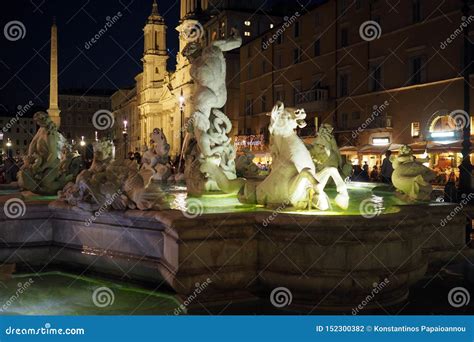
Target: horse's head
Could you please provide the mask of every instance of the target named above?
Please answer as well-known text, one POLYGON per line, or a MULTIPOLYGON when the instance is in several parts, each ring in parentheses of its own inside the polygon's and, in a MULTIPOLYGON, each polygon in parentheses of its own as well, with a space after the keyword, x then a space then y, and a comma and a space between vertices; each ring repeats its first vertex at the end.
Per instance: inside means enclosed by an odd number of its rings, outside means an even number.
POLYGON ((271 134, 278 135, 285 135, 294 134, 294 130, 297 128, 302 128, 306 126, 305 120, 306 116, 304 109, 285 108, 283 103, 280 101, 278 101, 273 108, 271 114, 271 121, 269 126, 269 130, 271 134))

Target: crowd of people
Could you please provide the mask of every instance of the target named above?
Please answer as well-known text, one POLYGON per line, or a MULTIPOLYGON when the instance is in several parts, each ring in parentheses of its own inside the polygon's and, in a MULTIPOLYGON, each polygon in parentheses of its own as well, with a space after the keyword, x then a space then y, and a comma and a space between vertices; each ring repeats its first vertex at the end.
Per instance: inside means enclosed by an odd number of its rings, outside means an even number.
POLYGON ((0 184, 8 184, 12 182, 17 182, 17 174, 21 167, 23 163, 22 159, 18 157, 13 157, 11 153, 6 156, 2 156, 0 162, 0 184))
POLYGON ((374 165, 370 171, 369 166, 366 161, 362 166, 358 165, 353 165, 352 176, 349 178, 353 181, 372 182, 376 182, 391 183, 391 178, 393 171, 392 161, 391 163, 390 157, 392 153, 390 150, 385 153, 385 158, 382 163, 381 167, 379 169, 378 165, 374 165))

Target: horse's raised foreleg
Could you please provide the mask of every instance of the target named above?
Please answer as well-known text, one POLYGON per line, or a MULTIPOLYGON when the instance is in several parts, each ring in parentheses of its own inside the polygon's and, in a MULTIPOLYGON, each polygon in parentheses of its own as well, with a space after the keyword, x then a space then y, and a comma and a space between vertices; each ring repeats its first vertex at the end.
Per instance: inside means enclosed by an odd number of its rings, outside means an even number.
POLYGON ((337 169, 333 167, 327 167, 321 171, 316 174, 316 178, 319 182, 318 186, 317 186, 320 193, 324 193, 324 189, 330 177, 334 180, 337 190, 338 194, 335 199, 337 205, 344 210, 348 208, 349 200, 348 192, 347 191, 347 187, 344 181, 340 175, 337 169))

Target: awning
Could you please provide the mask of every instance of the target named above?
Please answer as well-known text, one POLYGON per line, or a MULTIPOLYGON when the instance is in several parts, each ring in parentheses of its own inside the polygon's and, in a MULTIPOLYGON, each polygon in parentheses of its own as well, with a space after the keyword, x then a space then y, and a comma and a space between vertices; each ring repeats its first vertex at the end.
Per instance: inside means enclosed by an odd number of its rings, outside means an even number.
POLYGON ((427 147, 427 151, 430 153, 436 153, 457 152, 461 152, 462 148, 462 141, 456 141, 458 142, 453 142, 448 144, 444 144, 432 142, 428 142, 427 147))
POLYGON ((426 151, 427 147, 427 142, 425 141, 420 141, 422 142, 417 142, 407 145, 410 147, 411 147, 414 153, 423 153, 426 151))
POLYGON ((359 153, 364 154, 384 154, 387 150, 394 151, 398 151, 402 145, 400 144, 380 145, 376 145, 368 144, 363 146, 359 149, 359 153))
POLYGON ((339 149, 340 153, 346 155, 353 154, 357 154, 358 150, 358 148, 354 146, 344 146, 339 149))

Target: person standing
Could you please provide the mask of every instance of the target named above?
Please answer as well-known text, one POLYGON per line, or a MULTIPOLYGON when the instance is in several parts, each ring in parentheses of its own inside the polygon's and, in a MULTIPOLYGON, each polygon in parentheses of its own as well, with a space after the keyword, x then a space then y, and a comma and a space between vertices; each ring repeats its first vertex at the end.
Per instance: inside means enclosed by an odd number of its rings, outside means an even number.
POLYGON ((383 161, 381 168, 381 174, 382 182, 387 183, 391 183, 391 179, 393 171, 393 168, 392 163, 390 159, 392 152, 388 149, 385 154, 385 158, 383 161))
POLYGON ((376 164, 373 168, 373 169, 370 174, 370 180, 374 182, 376 182, 380 179, 379 178, 378 168, 376 164))

